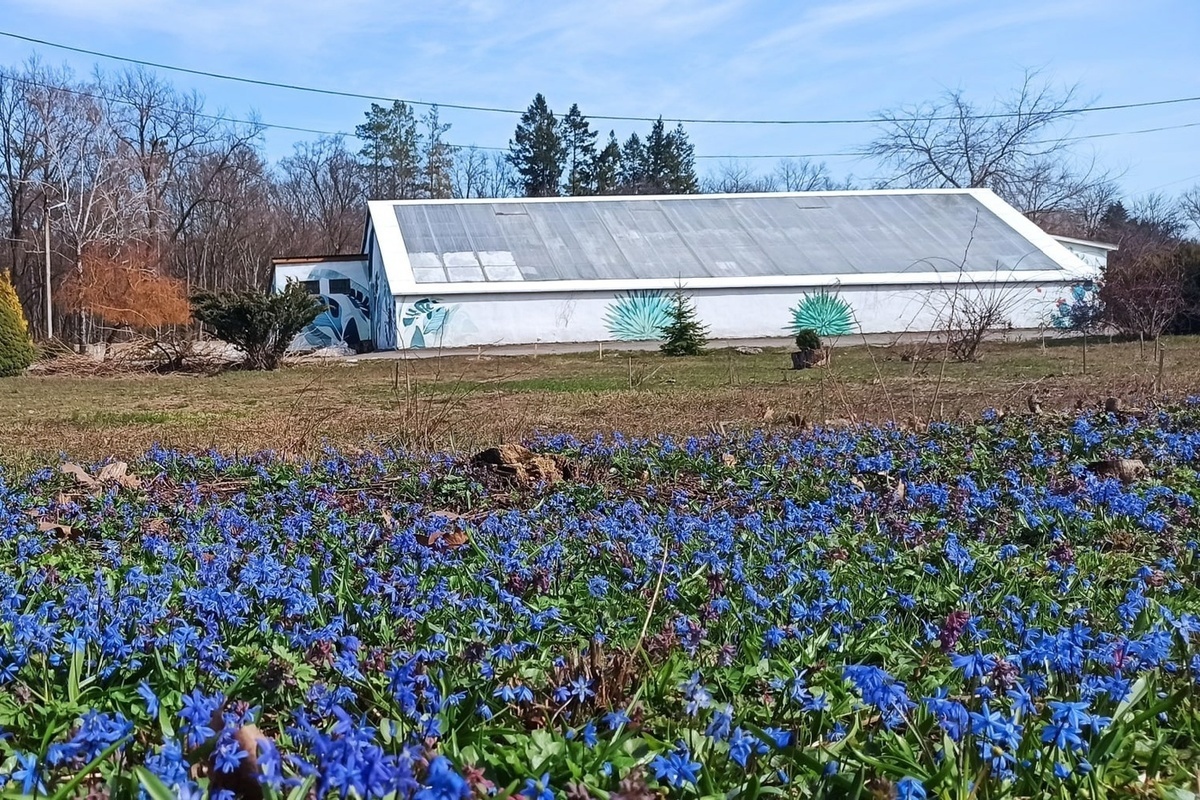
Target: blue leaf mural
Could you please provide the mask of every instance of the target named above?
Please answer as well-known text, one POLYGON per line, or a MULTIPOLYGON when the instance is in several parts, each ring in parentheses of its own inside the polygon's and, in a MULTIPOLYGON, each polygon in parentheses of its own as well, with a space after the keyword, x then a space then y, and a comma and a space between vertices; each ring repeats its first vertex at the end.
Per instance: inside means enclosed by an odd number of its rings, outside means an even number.
POLYGON ((306 347, 323 348, 340 342, 358 350, 364 346, 362 334, 371 330, 370 292, 366 288, 338 270, 326 268, 319 268, 311 271, 307 277, 308 280, 324 281, 324 286, 329 286, 334 281, 344 280, 350 287, 344 292, 323 291, 319 296, 325 308, 297 337, 306 347))
POLYGON ((618 295, 608 307, 605 319, 606 328, 614 338, 621 341, 637 341, 656 340, 662 338, 662 328, 669 323, 671 306, 670 300, 663 292, 654 290, 635 290, 618 295))

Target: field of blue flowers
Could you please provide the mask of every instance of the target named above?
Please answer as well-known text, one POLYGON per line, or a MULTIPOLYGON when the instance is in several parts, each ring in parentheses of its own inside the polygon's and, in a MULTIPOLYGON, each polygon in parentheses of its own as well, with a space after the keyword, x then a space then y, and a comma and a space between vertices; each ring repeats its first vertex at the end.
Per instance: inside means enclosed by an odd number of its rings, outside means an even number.
POLYGON ((1063 419, 985 417, 969 425, 935 424, 920 432, 886 428, 669 440, 540 438, 529 446, 568 466, 566 480, 530 485, 453 455, 336 454, 313 460, 150 452, 125 475, 46 468, 0 475, 0 794, 63 797, 347 797, 648 800, 653 796, 842 798, 1195 797, 1200 763, 1200 589, 1198 585, 1200 405, 1136 416, 1090 413, 1063 419), (1140 458, 1146 471, 1118 475, 1097 461, 1140 458))

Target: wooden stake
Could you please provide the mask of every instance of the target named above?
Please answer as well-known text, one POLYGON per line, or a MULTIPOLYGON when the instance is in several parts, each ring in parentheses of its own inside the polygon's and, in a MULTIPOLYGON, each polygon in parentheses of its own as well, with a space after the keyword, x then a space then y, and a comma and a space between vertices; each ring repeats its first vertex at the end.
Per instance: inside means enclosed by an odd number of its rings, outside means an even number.
POLYGON ((632 356, 629 356, 628 361, 628 378, 629 388, 632 389, 633 387, 633 379, 632 360, 632 356))
POLYGON ((1161 394, 1163 387, 1163 381, 1165 357, 1165 348, 1158 346, 1158 365, 1156 379, 1156 394, 1161 394))

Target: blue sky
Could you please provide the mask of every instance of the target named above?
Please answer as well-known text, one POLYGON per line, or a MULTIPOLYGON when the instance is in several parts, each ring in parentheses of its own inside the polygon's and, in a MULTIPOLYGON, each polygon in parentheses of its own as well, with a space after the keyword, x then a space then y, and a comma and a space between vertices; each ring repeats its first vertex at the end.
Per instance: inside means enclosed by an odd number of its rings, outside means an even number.
MULTIPOLYGON (((585 114, 721 118, 855 118, 959 88, 981 103, 1012 88, 1030 66, 1060 85, 1078 84, 1082 97, 1104 105, 1200 95, 1200 0, 796 0, 335 0, 3 0, 0 30, 153 61, 268 80, 421 100, 522 108, 541 90, 557 112, 577 101, 585 114)), ((1175 194, 1200 181, 1200 127, 1083 141, 1079 152, 1122 174, 1121 184, 1130 197, 1154 190, 1175 194)), ((352 132, 367 103, 175 74, 175 85, 201 92, 212 107, 234 116, 256 111, 264 122, 352 132)), ((873 135, 870 126, 689 126, 699 156, 836 153, 860 148, 873 135)), ((1071 123, 1074 136, 1200 123, 1200 101, 1186 104, 1087 114, 1071 123)), ((512 116, 444 110, 442 119, 454 125, 448 138, 459 145, 506 146, 516 120, 512 116)), ((0 62, 16 63, 37 52, 47 61, 87 73, 98 60, 0 37, 0 62)), ((879 174, 870 161, 825 157, 834 175, 868 179, 879 174)), ((265 138, 271 156, 286 154, 300 134, 274 131, 265 138)), ((599 122, 622 137, 646 124, 599 122)), ((775 164, 765 160, 746 162, 766 171, 775 164)), ((701 161, 701 171, 719 162, 701 161)))

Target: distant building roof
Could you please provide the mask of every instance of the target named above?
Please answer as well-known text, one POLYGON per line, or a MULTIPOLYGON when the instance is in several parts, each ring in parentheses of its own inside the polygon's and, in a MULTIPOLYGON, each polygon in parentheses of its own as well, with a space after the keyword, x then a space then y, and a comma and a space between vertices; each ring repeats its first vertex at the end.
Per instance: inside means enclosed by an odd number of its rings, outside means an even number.
POLYGON ((1052 234, 1052 238, 1060 242, 1073 244, 1111 251, 1120 250, 1119 245, 1102 241, 1055 235, 1052 234))
POLYGON ((433 201, 379 201, 370 203, 371 220, 393 292, 432 289, 445 292, 531 291, 667 284, 682 280, 689 286, 933 282, 963 273, 971 275, 1010 273, 1023 279, 1042 280, 1057 273, 1067 279, 1085 268, 1076 256, 986 189, 881 191, 433 201))

